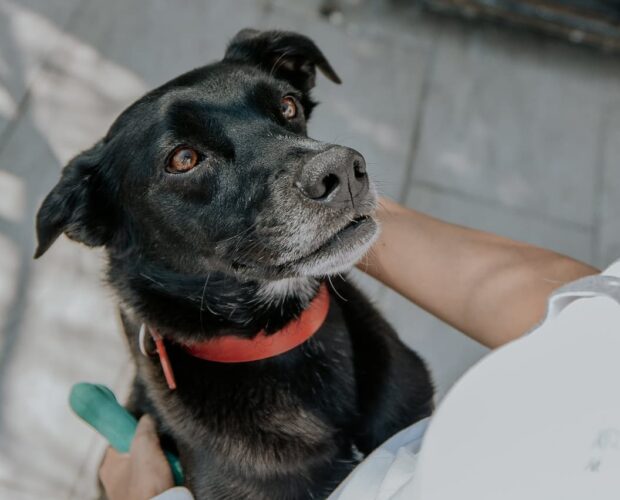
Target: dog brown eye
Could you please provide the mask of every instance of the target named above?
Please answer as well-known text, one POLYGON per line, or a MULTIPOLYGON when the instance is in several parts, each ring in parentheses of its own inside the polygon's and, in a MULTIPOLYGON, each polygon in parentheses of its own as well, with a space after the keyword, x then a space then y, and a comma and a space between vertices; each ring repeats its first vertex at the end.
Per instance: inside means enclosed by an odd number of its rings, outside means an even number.
POLYGON ((287 96, 281 99, 281 113, 285 119, 290 120, 296 117, 298 112, 296 103, 294 98, 290 97, 291 96, 287 96))
POLYGON ((199 158, 198 152, 190 148, 182 147, 175 151, 175 152, 169 161, 167 167, 167 171, 174 173, 183 173, 189 171, 197 165, 199 158))

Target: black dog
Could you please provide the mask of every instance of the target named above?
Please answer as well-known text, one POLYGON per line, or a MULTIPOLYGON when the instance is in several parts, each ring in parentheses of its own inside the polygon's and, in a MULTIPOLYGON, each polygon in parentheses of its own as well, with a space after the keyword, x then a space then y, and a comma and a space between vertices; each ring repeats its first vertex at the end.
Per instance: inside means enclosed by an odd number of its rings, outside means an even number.
POLYGON ((102 140, 72 160, 64 169, 61 180, 44 201, 37 216, 38 246, 36 258, 44 253, 61 233, 90 246, 105 246, 108 257, 107 277, 117 294, 126 334, 138 368, 130 408, 137 414, 147 412, 155 416, 165 444, 180 454, 189 486, 198 499, 293 499, 326 497, 364 455, 400 429, 431 413, 433 390, 429 375, 421 359, 406 347, 360 292, 338 274, 349 268, 368 250, 378 230, 372 215, 376 200, 361 155, 352 149, 308 139, 305 126, 315 104, 310 95, 317 68, 336 84, 340 80, 315 44, 304 36, 287 32, 243 30, 232 40, 222 61, 189 72, 148 93, 122 113, 102 140), (196 350, 222 341, 242 344, 239 362, 220 362, 196 350), (268 340, 286 341, 297 316, 318 324, 301 328, 304 337, 279 351, 268 340), (168 354, 143 356, 137 348, 141 325, 158 341, 145 340, 147 353, 157 346, 168 354), (268 350, 252 362, 253 345, 268 350))

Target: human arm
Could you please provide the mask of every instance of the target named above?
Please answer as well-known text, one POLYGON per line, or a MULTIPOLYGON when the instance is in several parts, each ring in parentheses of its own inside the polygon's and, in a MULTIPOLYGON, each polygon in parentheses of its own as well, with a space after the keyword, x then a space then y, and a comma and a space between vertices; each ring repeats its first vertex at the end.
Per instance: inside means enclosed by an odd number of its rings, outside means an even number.
POLYGON ((475 340, 489 347, 497 347, 521 335, 533 327, 544 315, 547 299, 552 291, 567 282, 599 272, 596 268, 551 251, 488 233, 448 223, 402 206, 388 199, 382 199, 377 214, 382 230, 379 239, 358 267, 418 305, 475 340))

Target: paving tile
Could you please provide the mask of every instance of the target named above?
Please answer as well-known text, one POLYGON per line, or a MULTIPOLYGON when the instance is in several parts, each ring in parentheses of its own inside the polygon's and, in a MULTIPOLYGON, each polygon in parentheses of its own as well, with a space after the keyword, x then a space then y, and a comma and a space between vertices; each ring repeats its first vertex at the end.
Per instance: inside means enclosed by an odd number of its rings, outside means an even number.
POLYGON ((598 223, 597 232, 598 239, 597 244, 597 264, 601 267, 605 267, 620 258, 620 105, 609 109, 601 125, 602 149, 601 162, 602 172, 600 188, 600 219, 598 223))
MULTIPOLYGON (((14 332, 17 337, 9 353, 3 348, 2 379, 11 383, 3 383, 1 395, 3 404, 0 413, 2 452, 0 456, 0 482, 20 483, 24 490, 40 497, 53 498, 65 497, 69 486, 73 484, 95 436, 91 430, 77 420, 69 411, 67 399, 71 384, 81 380, 98 381, 125 392, 128 377, 118 381, 118 373, 127 372, 128 361, 125 346, 119 334, 112 301, 101 285, 96 272, 98 258, 88 251, 64 240, 58 243, 39 264, 23 264, 30 268, 25 278, 27 289, 19 303, 13 303, 12 308, 21 311, 20 317, 9 316, 20 323, 14 332)), ((91 474, 90 492, 92 497, 95 483, 91 474)))
POLYGON ((429 57, 428 47, 405 44, 400 45, 388 40, 367 38, 362 29, 352 32, 318 18, 311 18, 275 8, 261 23, 262 28, 274 28, 298 31, 311 37, 323 51, 343 80, 342 86, 334 85, 319 75, 315 94, 320 104, 314 112, 309 128, 309 134, 314 138, 355 148, 365 156, 370 174, 375 181, 380 192, 395 198, 401 195, 408 165, 409 146, 420 94, 429 57))
MULTIPOLYGON (((117 377, 128 365, 126 349, 120 335, 110 294, 101 284, 100 255, 61 238, 39 262, 31 261, 34 248, 34 214, 43 191, 49 190, 57 178, 60 165, 46 140, 42 138, 26 113, 18 123, 12 138, 0 155, 0 165, 17 178, 25 194, 22 218, 17 224, 1 224, 0 242, 9 249, 10 266, 0 268, 0 299, 2 341, 0 355, 0 439, 3 448, 0 454, 0 484, 17 486, 32 498, 66 498, 94 438, 94 433, 70 414, 67 403, 70 385, 83 379, 106 383, 122 392, 129 378, 126 374, 122 380, 117 377)), ((89 493, 81 498, 92 498, 94 494, 94 477, 91 473, 89 493)))
POLYGON ((33 495, 30 493, 22 491, 20 487, 13 488, 9 485, 0 485, 0 498, 6 499, 17 500, 33 500, 33 495))
POLYGON ((0 485, 12 487, 31 498, 67 498, 70 493, 76 498, 92 498, 96 495, 95 468, 100 455, 92 452, 103 445, 102 440, 69 413, 67 398, 71 384, 80 380, 90 380, 109 384, 123 396, 130 378, 126 347, 121 337, 111 296, 101 283, 101 255, 61 238, 39 262, 31 261, 34 248, 34 217, 40 201, 58 179, 60 169, 70 156, 97 140, 105 131, 116 113, 146 88, 140 79, 117 64, 107 61, 93 48, 63 33, 57 40, 54 54, 39 71, 29 90, 29 98, 0 154, 0 245, 4 259, 0 271, 1 350, 0 355, 0 409, 0 485))
POLYGON ((263 15, 264 5, 263 1, 238 0, 232 8, 230 2, 225 0, 212 0, 205 2, 183 0, 172 3, 166 0, 139 0, 128 2, 121 0, 106 0, 106 2, 89 2, 81 11, 68 34, 95 48, 105 60, 131 70, 151 88, 194 68, 222 58, 228 41, 241 29, 257 25, 263 15))
POLYGON ((272 8, 285 10, 289 15, 300 17, 313 22, 317 21, 326 22, 340 29, 350 33, 356 33, 373 42, 388 43, 404 46, 415 46, 419 48, 429 48, 434 42, 434 36, 438 26, 435 18, 424 15, 419 2, 387 2, 383 0, 337 0, 333 1, 317 0, 271 0, 270 4, 272 8))
POLYGON ((20 104, 39 71, 42 64, 53 51, 71 17, 82 0, 52 0, 43 2, 35 0, 1 0, 0 5, 0 138, 12 119, 17 115, 20 104))
POLYGON ((509 206, 528 210, 533 213, 582 224, 592 224, 595 210, 595 175, 599 144, 598 131, 601 117, 607 108, 620 102, 620 68, 611 57, 589 50, 546 39, 491 27, 476 29, 456 23, 447 23, 439 36, 422 126, 421 139, 414 166, 414 178, 509 206))
POLYGON ((591 227, 577 224, 548 220, 525 211, 521 211, 482 199, 469 197, 458 192, 445 191, 432 185, 424 185, 414 182, 409 192, 406 204, 410 207, 449 222, 490 232, 553 250, 587 262, 592 262, 591 227))

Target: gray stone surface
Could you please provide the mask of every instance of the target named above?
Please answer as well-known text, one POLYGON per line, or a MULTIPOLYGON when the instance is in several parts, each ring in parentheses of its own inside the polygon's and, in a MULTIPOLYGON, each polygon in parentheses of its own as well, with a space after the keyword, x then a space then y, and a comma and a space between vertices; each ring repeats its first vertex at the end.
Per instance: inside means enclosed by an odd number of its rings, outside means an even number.
POLYGON ((592 262, 592 233, 589 226, 577 223, 546 219, 528 210, 521 210, 488 200, 481 197, 473 197, 457 191, 446 190, 436 186, 414 181, 411 185, 405 203, 411 207, 450 222, 491 232, 557 251, 586 262, 592 262))
MULTIPOLYGON (((545 246, 601 266, 620 255, 620 66, 608 56, 522 33, 469 25, 424 15, 414 2, 348 1, 327 20, 318 14, 319 0, 203 1, 135 0, 0 0, 0 498, 85 499, 96 495, 95 473, 104 442, 70 413, 65 403, 70 385, 80 379, 107 383, 123 397, 132 371, 118 329, 111 294, 101 283, 101 255, 62 238, 40 261, 32 262, 34 242, 33 218, 39 203, 58 177, 59 170, 71 156, 100 138, 119 111, 149 88, 184 71, 221 57, 227 41, 240 29, 249 26, 296 29, 313 37, 344 80, 339 87, 318 76, 317 98, 321 101, 309 129, 312 136, 358 148, 366 157, 381 192, 438 217, 545 246)), ((422 353, 433 370, 440 395, 486 350, 364 275, 356 276, 407 342, 422 353)))
POLYGON ((520 33, 505 32, 495 28, 473 30, 468 26, 448 25, 438 39, 421 135, 420 147, 414 167, 414 178, 521 209, 549 218, 589 225, 593 223, 596 195, 596 173, 603 114, 611 106, 617 106, 620 99, 620 67, 614 59, 587 50, 536 37, 525 37, 520 33))
POLYGON ((600 181, 598 187, 599 193, 598 218, 595 228, 596 239, 594 242, 597 262, 601 265, 607 265, 620 257, 620 104, 608 108, 603 116, 601 127, 600 145, 600 181))
POLYGON ((264 1, 238 0, 233 3, 226 0, 192 1, 185 0, 172 3, 166 0, 139 0, 128 2, 121 0, 106 0, 105 2, 86 0, 78 18, 71 28, 70 35, 84 44, 95 49, 101 58, 129 71, 145 82, 148 88, 156 86, 186 71, 221 58, 228 42, 241 28, 258 25, 265 14, 264 1))
POLYGON ((12 120, 16 118, 27 97, 28 89, 37 76, 42 64, 54 51, 63 36, 63 31, 82 0, 52 0, 48 1, 26 0, 17 1, 11 0, 0 0, 0 145, 2 141, 2 137, 12 120))

